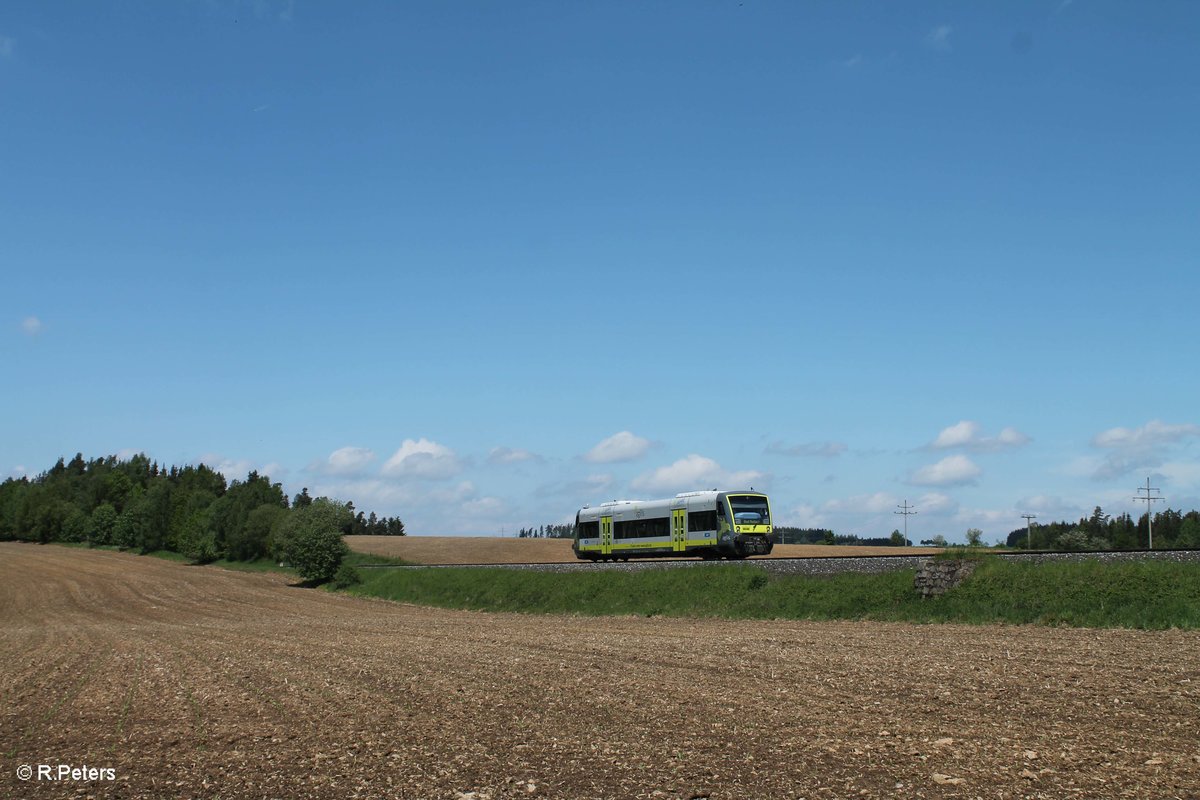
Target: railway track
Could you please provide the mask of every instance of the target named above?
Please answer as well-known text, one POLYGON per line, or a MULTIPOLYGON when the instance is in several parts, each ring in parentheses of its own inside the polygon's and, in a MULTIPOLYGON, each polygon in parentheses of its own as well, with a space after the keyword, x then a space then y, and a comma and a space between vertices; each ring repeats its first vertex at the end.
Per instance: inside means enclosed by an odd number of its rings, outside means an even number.
MULTIPOLYGON (((520 563, 428 564, 377 564, 359 565, 357 569, 381 569, 418 570, 422 569, 479 568, 561 572, 634 571, 654 569, 725 566, 732 564, 750 564, 779 574, 833 574, 847 572, 874 573, 913 568, 934 556, 928 555, 859 555, 812 557, 753 557, 740 561, 705 560, 697 558, 632 558, 627 561, 579 561, 520 563)), ((1134 561, 1145 560, 1183 561, 1200 563, 1200 550, 1111 551, 1082 551, 987 552, 991 556, 1014 560, 1039 562, 1066 560, 1134 561)))

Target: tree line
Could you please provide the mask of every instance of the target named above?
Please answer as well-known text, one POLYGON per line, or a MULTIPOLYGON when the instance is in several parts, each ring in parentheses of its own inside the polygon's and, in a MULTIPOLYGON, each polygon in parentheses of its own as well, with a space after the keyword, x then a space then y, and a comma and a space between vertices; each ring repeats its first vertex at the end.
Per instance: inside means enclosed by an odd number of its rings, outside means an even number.
POLYGON ((111 456, 86 460, 78 453, 69 463, 60 458, 50 470, 35 477, 9 478, 0 484, 0 540, 83 543, 93 546, 115 546, 147 553, 161 550, 176 551, 201 564, 220 559, 247 561, 268 557, 294 564, 306 579, 326 579, 333 574, 307 575, 305 563, 315 563, 318 572, 336 568, 347 549, 341 537, 346 534, 405 535, 400 518, 355 513, 353 503, 310 497, 306 488, 290 502, 281 485, 252 470, 244 481, 227 482, 224 476, 203 464, 168 468, 140 453, 126 460, 111 456))
POLYGON ((836 534, 832 530, 821 528, 802 528, 786 526, 775 526, 770 539, 777 544, 816 544, 858 546, 904 546, 912 543, 905 540, 898 530, 888 537, 863 537, 853 534, 836 534))
POLYGON ((1194 510, 1186 512, 1169 509, 1154 514, 1152 519, 1145 513, 1136 521, 1127 513, 1111 517, 1098 505, 1089 517, 1082 518, 1077 522, 1051 522, 1018 528, 1008 534, 1005 544, 1012 548, 1071 550, 1135 550, 1148 548, 1151 525, 1153 529, 1154 549, 1183 549, 1200 548, 1200 512, 1194 510))
POLYGON ((517 538, 548 538, 571 539, 574 537, 574 524, 548 524, 536 527, 520 528, 517 534, 517 538))

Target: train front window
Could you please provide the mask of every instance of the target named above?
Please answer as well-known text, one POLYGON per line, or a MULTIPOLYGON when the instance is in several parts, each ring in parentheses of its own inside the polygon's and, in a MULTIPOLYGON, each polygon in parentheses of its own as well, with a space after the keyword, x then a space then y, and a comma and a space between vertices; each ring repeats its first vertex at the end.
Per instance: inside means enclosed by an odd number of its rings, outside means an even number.
POLYGON ((770 525, 770 520, 767 500, 764 496, 741 495, 730 495, 729 500, 735 524, 748 525, 770 525))

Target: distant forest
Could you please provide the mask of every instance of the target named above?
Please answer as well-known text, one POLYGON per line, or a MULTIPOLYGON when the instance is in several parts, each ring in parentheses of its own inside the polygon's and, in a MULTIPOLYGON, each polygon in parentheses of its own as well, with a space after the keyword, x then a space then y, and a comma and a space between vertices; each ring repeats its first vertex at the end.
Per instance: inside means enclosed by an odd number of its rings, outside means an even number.
MULTIPOLYGON (((1150 519, 1145 513, 1135 522, 1129 514, 1110 516, 1097 506, 1091 515, 1074 523, 1060 522, 1033 525, 1028 534, 1024 526, 1009 533, 1004 544, 1011 548, 1027 548, 1030 532, 1032 536, 1032 549, 1081 550, 1130 550, 1147 549, 1149 545, 1150 519)), ((1154 549, 1187 549, 1200 548, 1200 512, 1194 510, 1185 512, 1168 509, 1154 514, 1152 522, 1154 549)))
POLYGON ((113 545, 146 553, 161 550, 177 551, 201 563, 218 559, 251 560, 266 556, 277 557, 287 536, 311 523, 317 509, 333 506, 337 512, 327 516, 343 534, 405 535, 401 519, 355 512, 353 504, 309 497, 307 487, 290 501, 279 484, 252 470, 244 481, 227 482, 223 475, 204 465, 166 468, 140 454, 124 461, 112 456, 86 461, 79 453, 67 464, 61 458, 49 471, 32 478, 9 478, 0 485, 0 540, 83 543, 95 546, 113 545))

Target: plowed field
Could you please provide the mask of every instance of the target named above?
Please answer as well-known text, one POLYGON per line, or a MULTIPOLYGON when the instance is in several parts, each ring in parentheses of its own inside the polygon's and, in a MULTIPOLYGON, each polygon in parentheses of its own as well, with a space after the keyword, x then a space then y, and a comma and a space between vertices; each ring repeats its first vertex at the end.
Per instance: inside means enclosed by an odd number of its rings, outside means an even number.
MULTIPOLYGON (((564 539, 528 539, 497 537, 378 536, 347 536, 351 549, 366 553, 401 559, 420 564, 480 564, 551 563, 577 560, 571 548, 571 541, 564 539)), ((816 545, 776 545, 770 557, 806 557, 810 558, 885 555, 929 555, 940 551, 930 548, 861 547, 816 545)))
POLYGON ((626 798, 945 797, 1195 797, 1200 791, 1200 636, 1194 633, 878 624, 519 616, 439 610, 357 599, 291 586, 285 577, 225 571, 109 552, 5 543, 0 550, 0 794, 12 797, 626 798), (36 780, 41 765, 113 769, 114 779, 36 780), (35 769, 32 781, 17 778, 21 764, 35 769))

